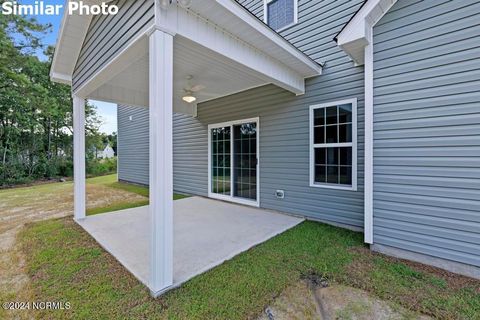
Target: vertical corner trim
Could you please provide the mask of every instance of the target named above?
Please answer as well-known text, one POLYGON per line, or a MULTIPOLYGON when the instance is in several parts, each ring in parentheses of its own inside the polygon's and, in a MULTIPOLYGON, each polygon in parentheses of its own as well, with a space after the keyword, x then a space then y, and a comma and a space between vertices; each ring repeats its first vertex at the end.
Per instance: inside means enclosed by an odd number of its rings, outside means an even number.
POLYGON ((364 152, 365 152, 364 159, 364 209, 364 243, 373 244, 373 106, 374 108, 373 99, 373 27, 369 26, 367 30, 367 34, 368 44, 365 48, 365 64, 364 68, 365 76, 365 129, 364 137, 365 141, 364 152))

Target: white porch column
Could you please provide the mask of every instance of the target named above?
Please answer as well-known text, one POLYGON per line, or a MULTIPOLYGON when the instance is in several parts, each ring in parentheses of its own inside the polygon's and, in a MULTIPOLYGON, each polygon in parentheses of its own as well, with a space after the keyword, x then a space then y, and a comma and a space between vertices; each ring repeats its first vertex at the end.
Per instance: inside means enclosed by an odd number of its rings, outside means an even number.
POLYGON ((86 195, 85 172, 85 99, 84 99, 73 94, 73 131, 74 163, 74 219, 78 221, 85 218, 86 210, 86 195))
POLYGON ((150 287, 152 295, 156 296, 173 284, 173 167, 172 127, 173 115, 173 36, 160 30, 155 30, 150 34, 149 43, 149 121, 150 127, 149 136, 150 140, 149 167, 150 204, 149 206, 152 230, 151 235, 151 262, 150 287))

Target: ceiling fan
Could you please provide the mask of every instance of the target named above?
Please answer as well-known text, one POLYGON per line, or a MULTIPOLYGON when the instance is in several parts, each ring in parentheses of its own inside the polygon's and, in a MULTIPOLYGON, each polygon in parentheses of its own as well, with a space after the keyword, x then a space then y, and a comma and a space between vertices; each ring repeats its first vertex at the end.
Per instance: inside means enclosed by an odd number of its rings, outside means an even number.
POLYGON ((196 101, 197 98, 194 95, 194 93, 198 92, 201 90, 205 89, 205 86, 197 84, 198 85, 193 85, 192 82, 193 77, 194 76, 190 75, 186 77, 187 81, 187 87, 183 88, 185 94, 182 98, 182 100, 188 103, 192 103, 196 101))

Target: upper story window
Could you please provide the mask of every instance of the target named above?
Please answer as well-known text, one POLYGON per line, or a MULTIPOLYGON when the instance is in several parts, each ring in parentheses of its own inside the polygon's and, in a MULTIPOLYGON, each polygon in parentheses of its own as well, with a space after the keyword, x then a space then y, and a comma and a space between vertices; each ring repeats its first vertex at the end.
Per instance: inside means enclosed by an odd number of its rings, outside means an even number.
POLYGON ((356 114, 357 104, 357 99, 352 99, 323 104, 310 106, 310 186, 315 187, 323 187, 339 189, 356 190, 357 186, 357 118, 356 114))
POLYGON ((298 9, 298 0, 264 0, 264 21, 272 28, 277 31, 280 31, 292 25, 297 23, 298 9))

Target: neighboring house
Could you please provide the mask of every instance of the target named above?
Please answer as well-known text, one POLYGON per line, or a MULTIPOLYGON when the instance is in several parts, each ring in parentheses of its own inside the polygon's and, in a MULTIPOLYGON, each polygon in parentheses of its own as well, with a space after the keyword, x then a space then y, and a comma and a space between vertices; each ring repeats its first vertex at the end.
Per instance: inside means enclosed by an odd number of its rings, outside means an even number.
POLYGON ((103 149, 100 149, 96 150, 95 155, 96 153, 96 158, 107 159, 112 158, 115 156, 115 152, 114 150, 108 142, 107 144, 105 144, 103 149))
POLYGON ((103 148, 98 148, 95 146, 91 146, 89 153, 96 159, 107 159, 111 158, 115 156, 115 152, 113 148, 111 147, 109 143, 103 144, 103 148))
MULTIPOLYGON (((480 2, 473 0, 458 1, 384 0, 299 0, 193 1, 188 10, 177 5, 163 6, 153 1, 122 1, 118 2, 124 18, 93 18, 90 25, 84 21, 85 40, 77 50, 75 62, 57 48, 56 56, 71 67, 65 71, 53 60, 52 79, 72 83, 77 108, 81 108, 85 97, 118 102, 118 131, 119 179, 150 185, 150 189, 167 194, 170 190, 272 209, 364 232, 366 241, 373 250, 434 265, 480 278, 480 53, 478 43, 480 32, 480 2), (142 45, 150 48, 150 61, 145 55, 142 45), (149 34, 149 45, 140 37, 149 34), (146 68, 150 69, 150 78, 145 78, 146 68), (121 28, 117 19, 127 22, 121 28), (169 174, 173 174, 173 184, 168 180, 169 174), (168 138, 173 135, 173 147, 168 138)), ((151 204, 152 215, 164 216, 170 209, 157 202, 156 196, 151 204)), ((76 216, 81 217, 84 208, 79 204, 76 216)), ((77 116, 77 127, 81 127, 81 116, 77 116)), ((82 197, 81 184, 76 192, 82 197)))

